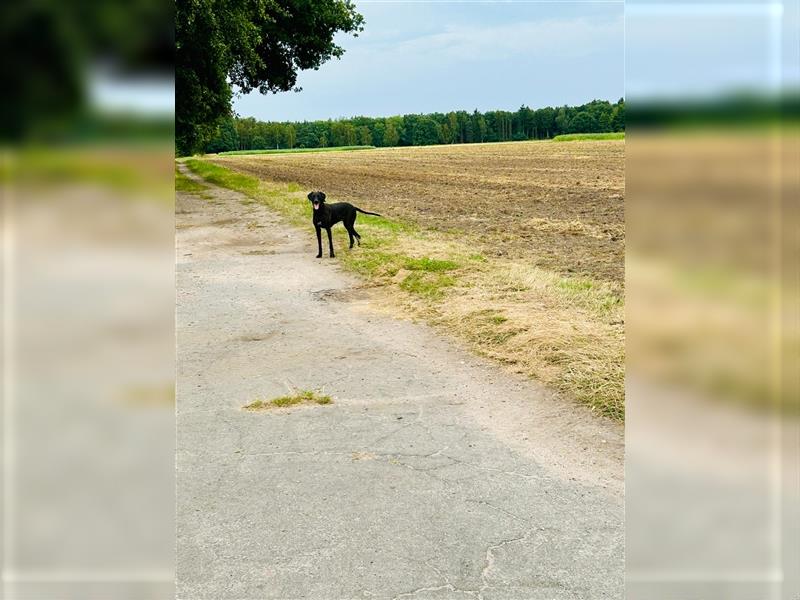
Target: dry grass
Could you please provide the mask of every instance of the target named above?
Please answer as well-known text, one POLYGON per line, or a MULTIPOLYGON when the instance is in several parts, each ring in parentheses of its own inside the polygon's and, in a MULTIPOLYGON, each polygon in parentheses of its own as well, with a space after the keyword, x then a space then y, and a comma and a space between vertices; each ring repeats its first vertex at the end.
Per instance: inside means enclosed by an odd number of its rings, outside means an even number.
MULTIPOLYGON (((484 203, 485 218, 496 223, 512 222, 503 235, 511 240, 486 247, 472 229, 433 229, 427 218, 413 220, 385 219, 360 215, 356 226, 363 238, 361 247, 347 252, 345 230, 335 228, 337 261, 386 292, 386 304, 412 317, 421 318, 463 341, 480 354, 496 360, 515 372, 529 375, 615 419, 624 419, 624 315, 622 271, 623 221, 599 223, 597 219, 577 217, 574 209, 561 217, 526 213, 520 218, 503 216, 504 203, 494 206, 484 203), (532 259, 553 236, 562 244, 549 249, 561 268, 553 269, 553 261, 532 259), (595 273, 583 267, 596 248, 615 248, 614 252, 598 254, 595 273), (529 234, 539 241, 531 246, 529 234)), ((283 214, 293 224, 307 228, 310 215, 305 188, 262 180, 200 160, 192 160, 189 166, 211 181, 235 189, 283 214)), ((613 142, 596 142, 597 148, 584 148, 597 164, 604 161, 595 155, 609 153, 617 170, 610 179, 621 180, 622 163, 615 160, 621 149, 613 142)), ((431 149, 414 149, 399 153, 413 174, 431 158, 431 149)), ((290 158, 298 179, 305 179, 306 162, 290 158)), ((520 143, 488 146, 491 156, 504 146, 513 154, 520 143)), ((381 211, 380 203, 357 200, 365 208, 381 211)), ((376 152, 348 154, 356 161, 376 152)), ((587 141, 567 144, 571 148, 587 147, 587 141)), ((539 144, 537 148, 558 148, 565 145, 539 144)), ((606 195, 595 196, 595 204, 604 204, 606 195)), ((261 171, 257 163, 242 171, 261 171)), ((219 162, 239 170, 240 163, 219 162)), ((510 181, 517 169, 504 174, 510 181)), ((458 194, 459 174, 455 173, 455 185, 458 194)), ((592 214, 604 213, 601 207, 592 214)))
POLYGON ((624 309, 619 289, 614 286, 577 279, 568 279, 523 263, 494 261, 464 277, 464 288, 446 299, 441 306, 441 321, 450 330, 471 342, 477 351, 577 398, 608 416, 621 419, 624 414, 624 309))

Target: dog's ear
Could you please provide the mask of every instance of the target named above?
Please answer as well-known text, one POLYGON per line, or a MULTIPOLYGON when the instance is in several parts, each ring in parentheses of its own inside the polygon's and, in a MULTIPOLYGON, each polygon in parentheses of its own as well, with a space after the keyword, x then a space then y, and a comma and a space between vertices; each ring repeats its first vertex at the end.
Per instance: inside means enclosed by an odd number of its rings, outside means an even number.
POLYGON ((309 192, 309 194, 307 196, 308 200, 311 201, 313 196, 315 192, 311 191, 313 192, 309 192))
POLYGON ((326 198, 326 194, 325 193, 320 191, 319 194, 321 198, 321 201, 324 202, 326 198))

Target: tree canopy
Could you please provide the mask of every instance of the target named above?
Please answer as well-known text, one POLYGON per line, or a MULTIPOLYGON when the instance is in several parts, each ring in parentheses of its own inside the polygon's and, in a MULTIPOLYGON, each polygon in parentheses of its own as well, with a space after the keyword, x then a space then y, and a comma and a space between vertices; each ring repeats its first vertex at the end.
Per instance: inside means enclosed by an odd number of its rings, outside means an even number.
POLYGON ((350 0, 196 0, 176 0, 176 152, 181 155, 190 154, 203 149, 213 137, 222 135, 221 123, 229 115, 233 85, 244 94, 256 89, 263 94, 295 89, 298 70, 315 69, 327 60, 340 57, 345 51, 332 40, 337 32, 358 34, 363 28, 363 18, 350 0))

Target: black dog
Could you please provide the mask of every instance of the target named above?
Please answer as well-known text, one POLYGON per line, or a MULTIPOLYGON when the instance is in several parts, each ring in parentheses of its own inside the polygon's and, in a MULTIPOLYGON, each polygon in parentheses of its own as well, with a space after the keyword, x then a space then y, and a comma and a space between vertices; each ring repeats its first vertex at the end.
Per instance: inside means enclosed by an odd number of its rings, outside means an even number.
POLYGON ((329 205, 325 204, 326 194, 320 191, 313 191, 308 194, 308 198, 313 207, 312 221, 315 227, 318 243, 318 253, 316 258, 322 258, 322 248, 321 229, 326 228, 328 238, 330 258, 335 256, 332 242, 331 227, 341 221, 349 233, 350 248, 352 249, 356 239, 360 245, 360 236, 354 228, 357 212, 369 215, 382 216, 377 213, 365 211, 346 202, 333 203, 329 205))

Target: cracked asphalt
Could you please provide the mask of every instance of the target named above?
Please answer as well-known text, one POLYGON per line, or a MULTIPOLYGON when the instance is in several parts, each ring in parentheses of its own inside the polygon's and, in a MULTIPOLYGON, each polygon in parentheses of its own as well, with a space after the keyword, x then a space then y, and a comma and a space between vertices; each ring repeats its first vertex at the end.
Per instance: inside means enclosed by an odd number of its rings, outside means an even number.
POLYGON ((242 204, 239 194, 214 187, 210 199, 180 193, 177 202, 177 596, 183 599, 439 599, 530 600, 623 598, 624 576, 622 428, 470 354, 426 326, 393 317, 382 310, 379 292, 369 292, 330 259, 316 260, 314 232, 288 228, 262 206, 242 204), (291 388, 325 390, 334 403, 252 412, 240 409, 251 401, 285 394, 291 388))

